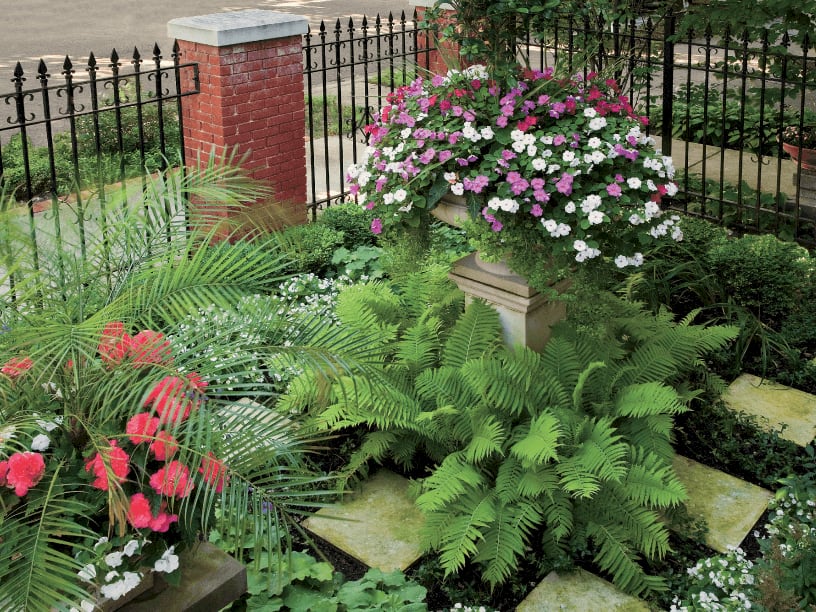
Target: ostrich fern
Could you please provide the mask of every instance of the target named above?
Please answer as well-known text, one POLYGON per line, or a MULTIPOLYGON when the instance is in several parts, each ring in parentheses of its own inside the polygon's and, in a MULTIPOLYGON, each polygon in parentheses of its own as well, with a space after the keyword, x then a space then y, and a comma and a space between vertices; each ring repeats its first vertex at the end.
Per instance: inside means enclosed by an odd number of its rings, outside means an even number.
MULTIPOLYGON (((357 381, 355 393, 347 393, 348 385, 337 385, 327 404, 315 412, 318 424, 332 430, 361 426, 371 431, 350 463, 350 469, 388 458, 407 466, 429 457, 433 465, 430 475, 415 484, 416 503, 425 515, 425 549, 437 551, 448 575, 474 562, 492 587, 507 581, 530 546, 553 558, 587 546, 595 552, 595 561, 622 588, 634 594, 665 587, 660 579, 644 573, 639 560, 664 556, 670 550, 667 531, 659 515, 684 501, 686 492, 671 468, 673 416, 687 410, 687 402, 695 393, 683 380, 704 354, 725 344, 734 335, 730 328, 694 326, 689 318, 675 325, 667 315, 639 314, 605 322, 610 342, 605 345, 566 324, 558 328, 541 354, 523 348, 503 349, 497 314, 479 302, 470 305, 452 326, 441 328, 433 316, 417 317, 405 323, 387 354, 379 377, 357 381)), ((376 312, 368 302, 381 303, 362 290, 347 298, 346 311, 368 316, 376 312)), ((303 398, 296 393, 286 400, 296 406, 303 398)))

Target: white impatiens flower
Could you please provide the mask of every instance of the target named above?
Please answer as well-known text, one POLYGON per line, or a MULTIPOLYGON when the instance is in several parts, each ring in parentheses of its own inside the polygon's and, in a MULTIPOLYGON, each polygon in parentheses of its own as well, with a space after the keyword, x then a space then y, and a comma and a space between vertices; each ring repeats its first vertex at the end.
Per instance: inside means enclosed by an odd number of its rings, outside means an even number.
POLYGON ((588 107, 584 109, 583 114, 585 117, 592 119, 590 118, 596 117, 597 113, 595 109, 591 107, 588 107))
POLYGON ((591 137, 587 142, 588 146, 593 149, 597 149, 601 146, 602 142, 600 138, 596 137, 591 137))
POLYGON ((400 137, 404 139, 408 139, 411 135, 411 129, 407 127, 400 131, 400 137))
POLYGON ((532 160, 532 165, 534 169, 539 172, 543 172, 547 166, 547 161, 544 159, 539 157, 532 160))
POLYGON ((545 229, 547 231, 551 234, 557 230, 558 226, 558 222, 554 219, 550 219, 544 220, 542 218, 541 222, 545 229))
POLYGON ((174 552, 174 546, 170 546, 156 562, 154 565, 154 571, 165 573, 170 573, 179 568, 179 558, 174 552))
POLYGON ((640 178, 636 177, 629 177, 626 182, 630 189, 640 189, 642 182, 640 178))
POLYGON ((576 210, 576 206, 574 202, 570 201, 566 203, 564 207, 564 211, 568 214, 573 214, 576 210))
POLYGON ((123 547, 123 552, 125 556, 129 557, 138 552, 139 548, 139 542, 135 539, 130 541, 123 547))
POLYGON ((78 573, 78 577, 82 580, 86 582, 92 582, 97 574, 95 565, 91 564, 86 564, 78 573))
POLYGON ((604 213, 598 210, 594 210, 590 212, 587 218, 591 225, 598 225, 604 221, 604 213))
POLYGON ((403 202, 407 196, 408 195, 406 190, 402 188, 401 188, 394 192, 394 201, 397 202, 403 202))
POLYGON ((121 551, 116 551, 107 554, 104 559, 106 564, 111 568, 115 568, 121 565, 123 560, 124 553, 121 551))
POLYGON ((481 137, 486 140, 490 140, 494 137, 494 133, 491 127, 490 126, 486 126, 486 127, 481 128, 480 133, 481 137))
POLYGON ((122 579, 102 586, 100 590, 101 595, 109 599, 116 600, 120 598, 135 588, 140 582, 142 578, 141 574, 133 572, 124 572, 122 579))
POLYGON ((464 187, 463 183, 458 182, 453 184, 452 184, 450 188, 452 193, 455 195, 459 196, 463 195, 464 191, 464 187))
POLYGON ((603 129, 607 124, 606 118, 602 116, 599 116, 591 119, 588 126, 590 130, 597 131, 603 129))
POLYGON ((577 239, 573 242, 573 248, 575 251, 582 252, 586 250, 587 248, 587 244, 583 240, 577 239))
POLYGON ((38 434, 32 439, 31 448, 32 451, 43 452, 49 447, 50 443, 50 438, 45 434, 38 434))
POLYGON ((623 268, 627 266, 628 264, 628 258, 624 255, 617 255, 619 256, 615 257, 614 262, 617 268, 623 268))
POLYGON ((568 150, 563 152, 562 156, 562 160, 567 163, 572 162, 575 158, 575 154, 572 150, 568 150))
POLYGON ((452 184, 458 181, 458 175, 454 172, 447 172, 443 174, 443 176, 444 180, 449 183, 452 184))

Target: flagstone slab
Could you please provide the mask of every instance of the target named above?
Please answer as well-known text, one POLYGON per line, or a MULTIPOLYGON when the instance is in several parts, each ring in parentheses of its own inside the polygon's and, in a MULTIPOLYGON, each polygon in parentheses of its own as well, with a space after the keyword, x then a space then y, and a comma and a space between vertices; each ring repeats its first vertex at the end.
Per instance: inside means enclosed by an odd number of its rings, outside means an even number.
POLYGON ((408 494, 408 480, 387 470, 380 470, 363 484, 361 490, 342 502, 322 509, 302 523, 308 530, 370 567, 375 567, 387 572, 397 569, 404 570, 421 556, 420 531, 424 522, 424 518, 408 494))
POLYGON ((674 462, 674 468, 680 481, 684 484, 688 494, 686 505, 688 515, 693 519, 704 519, 708 529, 704 542, 713 549, 725 553, 730 548, 738 547, 764 512, 772 496, 771 492, 730 475, 676 454, 674 462))
POLYGON ((768 430, 781 430, 783 425, 788 425, 780 432, 780 437, 792 441, 801 446, 807 446, 816 436, 816 396, 748 374, 742 374, 729 386, 723 398, 730 409, 758 417, 758 424, 768 430))
POLYGON ((559 574, 555 572, 548 574, 542 581, 516 608, 516 612, 559 612, 563 611, 582 612, 593 611, 616 612, 646 612, 650 609, 645 602, 622 592, 609 582, 586 571, 579 569, 573 572, 559 574))

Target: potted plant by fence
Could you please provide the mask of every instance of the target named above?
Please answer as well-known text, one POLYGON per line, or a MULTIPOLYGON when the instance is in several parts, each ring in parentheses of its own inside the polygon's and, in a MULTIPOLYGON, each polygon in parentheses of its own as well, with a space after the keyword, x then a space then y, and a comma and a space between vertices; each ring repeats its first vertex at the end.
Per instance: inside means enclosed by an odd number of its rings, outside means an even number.
POLYGON ((810 124, 800 126, 796 125, 787 126, 782 132, 781 138, 783 150, 795 161, 800 165, 803 170, 816 170, 816 125, 810 124))
MULTIPOLYGON (((178 552, 215 531, 225 534, 278 534, 267 550, 280 550, 278 539, 291 510, 309 508, 320 494, 304 459, 312 439, 292 421, 267 407, 279 391, 272 374, 249 376, 273 362, 281 367, 335 368, 351 363, 340 344, 327 348, 343 335, 329 323, 291 313, 283 307, 244 317, 223 317, 217 339, 208 326, 179 325, 214 306, 227 311, 243 296, 270 294, 286 274, 287 260, 271 246, 242 240, 213 243, 213 232, 191 232, 176 199, 187 195, 229 206, 265 195, 230 169, 210 169, 199 172, 169 172, 155 180, 155 188, 142 202, 133 198, 108 207, 111 233, 89 238, 86 252, 64 248, 62 274, 16 268, 14 300, 7 291, 1 295, 4 330, 0 337, 0 559, 0 610, 92 609, 102 598, 117 601, 138 584, 146 570, 165 572, 171 582, 179 577, 178 552), (247 326, 259 340, 247 350, 247 326), (225 370, 234 379, 251 383, 225 383, 225 370), (256 401, 235 401, 246 394, 256 401)), ((14 253, 25 262, 26 232, 17 241, 18 215, 0 216, 0 252, 14 253)))
POLYGON ((553 71, 518 71, 511 86, 494 81, 482 65, 414 81, 389 95, 374 124, 367 127, 370 143, 362 161, 348 169, 349 188, 361 205, 374 212, 373 232, 401 233, 426 227, 431 212, 448 192, 465 197, 469 215, 467 233, 482 256, 492 260, 507 256, 510 268, 529 279, 530 284, 539 289, 552 283, 576 265, 609 258, 620 268, 641 266, 646 249, 660 238, 682 239, 677 216, 664 214, 660 206, 663 198, 677 193, 671 160, 655 149, 654 142, 645 132, 646 117, 638 117, 613 80, 594 75, 557 78, 553 71))

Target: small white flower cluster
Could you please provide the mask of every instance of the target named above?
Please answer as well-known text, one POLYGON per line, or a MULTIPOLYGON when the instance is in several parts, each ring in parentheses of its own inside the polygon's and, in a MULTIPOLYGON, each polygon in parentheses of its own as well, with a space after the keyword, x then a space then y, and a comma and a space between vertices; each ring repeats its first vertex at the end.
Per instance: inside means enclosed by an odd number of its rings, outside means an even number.
POLYGON ((592 259, 601 255, 601 251, 596 248, 588 246, 585 241, 578 239, 573 242, 573 248, 577 253, 574 258, 578 263, 582 263, 590 259, 592 259))
POLYGON ((670 218, 666 219, 657 225, 651 228, 649 234, 656 238, 668 235, 671 230, 670 236, 676 241, 682 240, 683 234, 679 225, 680 217, 676 215, 672 215, 670 218))
POLYGON ((484 606, 479 606, 477 607, 468 605, 464 605, 460 603, 455 603, 451 610, 454 610, 464 612, 487 612, 487 608, 484 606))
POLYGON ((492 197, 487 203, 488 207, 494 210, 501 210, 512 213, 518 212, 519 204, 515 199, 509 198, 492 197))
POLYGON ((537 153, 536 136, 532 133, 528 133, 517 129, 512 131, 510 135, 512 141, 511 148, 517 153, 525 152, 530 157, 535 157, 537 153))
POLYGON ((564 223, 560 223, 553 219, 542 220, 541 223, 550 234, 550 236, 555 238, 569 235, 571 230, 570 226, 564 223))

